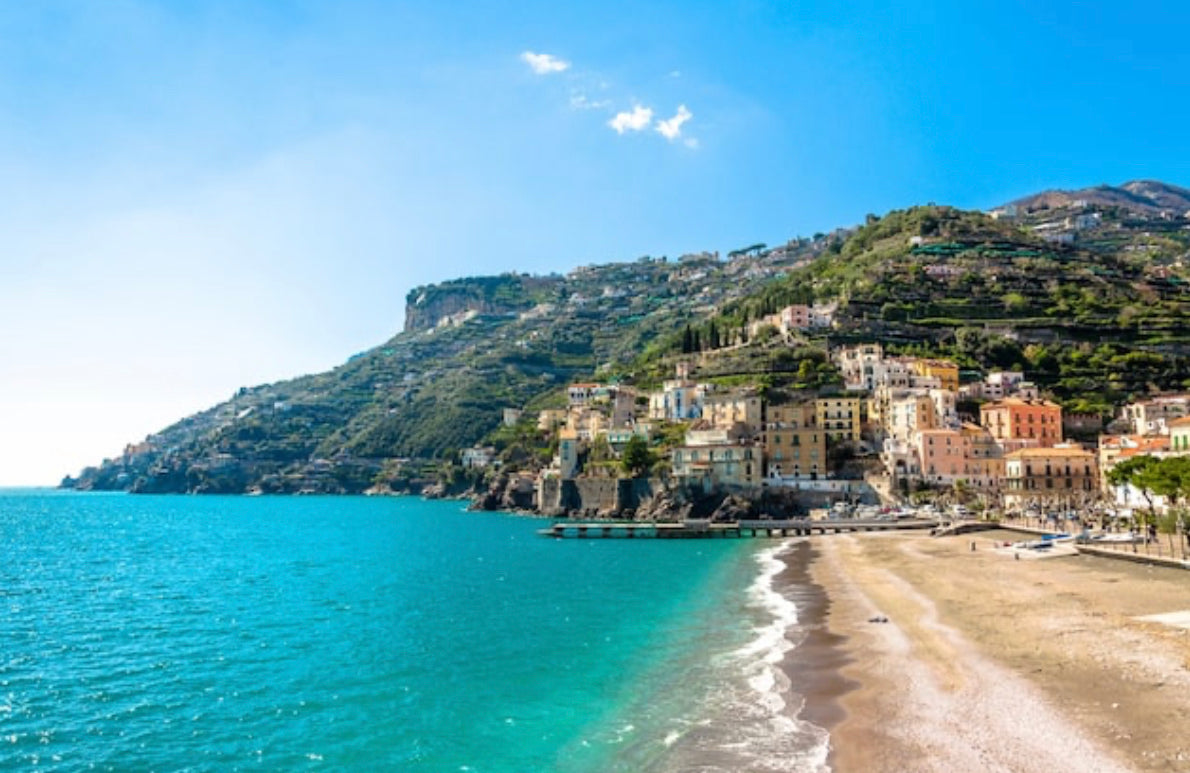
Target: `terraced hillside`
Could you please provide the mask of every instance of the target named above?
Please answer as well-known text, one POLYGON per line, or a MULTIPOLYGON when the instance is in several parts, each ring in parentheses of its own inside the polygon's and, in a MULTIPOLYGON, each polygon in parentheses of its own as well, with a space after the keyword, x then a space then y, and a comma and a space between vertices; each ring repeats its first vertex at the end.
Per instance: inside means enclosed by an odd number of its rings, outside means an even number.
POLYGON ((242 390, 217 407, 180 421, 67 482, 80 488, 212 492, 362 491, 378 479, 391 483, 441 476, 440 464, 497 429, 504 408, 539 408, 559 403, 571 379, 617 377, 646 387, 666 376, 677 358, 694 358, 706 379, 776 388, 823 389, 838 381, 826 355, 830 345, 877 339, 895 349, 952 356, 973 374, 988 368, 1022 369, 1071 410, 1107 414, 1123 399, 1156 390, 1190 387, 1190 219, 1166 209, 1051 198, 1043 207, 991 216, 942 206, 915 207, 869 218, 863 226, 771 248, 758 244, 732 251, 725 260, 712 253, 583 267, 562 276, 501 275, 416 288, 407 297, 406 331, 329 372, 242 390), (758 320, 791 303, 837 303, 832 328, 784 338, 756 325, 758 320))

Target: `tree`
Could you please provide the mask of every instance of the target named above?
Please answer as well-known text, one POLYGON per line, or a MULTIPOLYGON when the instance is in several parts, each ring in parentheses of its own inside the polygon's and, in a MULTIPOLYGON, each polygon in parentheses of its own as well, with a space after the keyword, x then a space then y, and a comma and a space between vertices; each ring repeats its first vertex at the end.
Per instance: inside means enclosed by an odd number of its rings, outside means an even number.
POLYGON ((1178 456, 1162 458, 1150 465, 1143 477, 1143 482, 1156 494, 1166 498, 1175 517, 1166 522, 1167 530, 1181 534, 1185 533, 1183 513, 1179 506, 1179 502, 1190 495, 1190 457, 1178 456))
POLYGON ((655 456, 649 447, 648 443, 643 437, 634 434, 627 442, 621 456, 621 463, 625 473, 631 477, 638 477, 651 468, 656 461, 655 456))
POLYGON ((1151 473, 1158 460, 1150 455, 1140 455, 1125 460, 1115 465, 1107 474, 1108 481, 1113 487, 1132 486, 1138 489, 1148 504, 1150 516, 1155 518, 1151 473))

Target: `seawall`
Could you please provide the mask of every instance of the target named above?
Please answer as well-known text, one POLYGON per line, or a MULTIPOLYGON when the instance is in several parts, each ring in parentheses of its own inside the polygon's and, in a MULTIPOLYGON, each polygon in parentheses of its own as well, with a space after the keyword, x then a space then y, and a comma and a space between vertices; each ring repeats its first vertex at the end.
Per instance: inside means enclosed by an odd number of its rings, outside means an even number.
POLYGON ((619 516, 639 509, 666 488, 660 479, 620 479, 598 478, 561 479, 553 478, 541 481, 538 496, 538 509, 541 514, 553 516, 575 513, 593 517, 619 516))

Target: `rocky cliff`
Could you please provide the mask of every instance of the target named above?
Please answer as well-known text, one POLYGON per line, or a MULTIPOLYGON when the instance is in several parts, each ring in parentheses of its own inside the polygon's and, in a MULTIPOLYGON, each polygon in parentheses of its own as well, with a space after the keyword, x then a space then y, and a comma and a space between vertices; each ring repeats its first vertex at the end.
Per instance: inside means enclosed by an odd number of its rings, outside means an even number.
POLYGON ((555 298, 562 284, 562 278, 557 276, 538 277, 526 275, 506 274, 494 277, 468 278, 415 288, 406 296, 406 315, 404 328, 406 332, 426 330, 448 325, 459 325, 476 315, 516 315, 555 298))

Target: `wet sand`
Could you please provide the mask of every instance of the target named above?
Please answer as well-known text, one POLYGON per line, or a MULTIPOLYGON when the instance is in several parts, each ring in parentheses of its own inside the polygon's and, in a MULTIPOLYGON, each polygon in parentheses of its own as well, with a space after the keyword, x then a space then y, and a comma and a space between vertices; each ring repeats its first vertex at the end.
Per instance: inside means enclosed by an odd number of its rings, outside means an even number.
POLYGON ((1190 771, 1190 630, 1135 618, 1190 609, 1190 572, 1080 556, 1019 560, 995 544, 1019 536, 987 532, 973 537, 932 538, 914 534, 833 535, 813 540, 809 578, 824 591, 816 608, 811 591, 804 622, 811 630, 789 670, 797 690, 809 696, 804 717, 832 730, 831 768, 840 773, 883 771, 1011 771, 1015 773, 1074 771, 1190 771), (867 622, 876 615, 888 616, 889 623, 867 622))
POLYGON ((845 647, 847 638, 828 630, 830 602, 824 590, 811 576, 810 569, 818 555, 811 541, 803 540, 793 544, 788 554, 782 557, 788 567, 776 578, 775 587, 797 604, 799 626, 805 630, 805 637, 787 657, 784 671, 794 691, 806 699, 799 717, 825 729, 837 726, 846 716, 840 700, 843 695, 859 688, 860 683, 845 676, 842 671, 852 660, 845 647))

